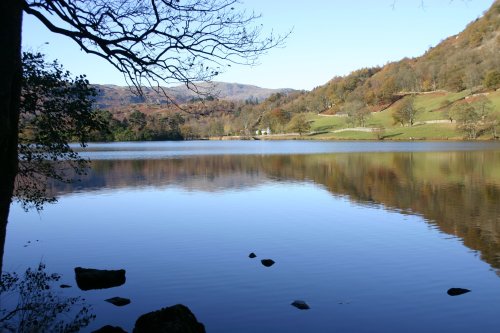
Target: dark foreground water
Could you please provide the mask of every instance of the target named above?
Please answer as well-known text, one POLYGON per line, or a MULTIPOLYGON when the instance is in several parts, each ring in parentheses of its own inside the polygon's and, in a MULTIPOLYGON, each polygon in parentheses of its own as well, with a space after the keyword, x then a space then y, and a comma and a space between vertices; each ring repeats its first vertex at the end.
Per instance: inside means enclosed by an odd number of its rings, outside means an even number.
POLYGON ((43 261, 49 271, 63 274, 62 282, 74 286, 60 293, 84 296, 98 318, 84 331, 91 331, 107 324, 121 326, 130 332, 139 314, 179 303, 187 305, 211 333, 317 332, 498 332, 500 322, 500 145, 493 143, 343 143, 286 141, 282 142, 199 142, 112 144, 93 145, 84 154, 94 160, 90 175, 75 185, 52 185, 60 201, 39 213, 26 213, 13 204, 7 237, 4 271, 22 271, 43 261), (126 270, 126 283, 121 287, 83 292, 76 287, 73 270, 76 266, 126 270), (116 307, 103 300, 115 296, 130 298, 132 303, 124 307, 116 307), (451 298, 446 292, 452 287, 469 288, 472 292, 451 298), (289 304, 296 299, 305 300, 312 308, 301 312, 289 304), (269 257, 277 263, 268 269, 259 262, 269 257), (256 259, 247 258, 250 251, 258 254, 256 259))

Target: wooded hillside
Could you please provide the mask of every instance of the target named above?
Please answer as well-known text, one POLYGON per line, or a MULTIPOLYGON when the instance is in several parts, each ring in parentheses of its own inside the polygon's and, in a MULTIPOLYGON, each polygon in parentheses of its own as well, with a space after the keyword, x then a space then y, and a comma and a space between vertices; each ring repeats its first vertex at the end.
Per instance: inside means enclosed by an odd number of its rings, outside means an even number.
POLYGON ((104 86, 98 99, 101 109, 111 110, 111 114, 106 115, 112 122, 113 132, 122 134, 95 137, 98 139, 117 140, 186 139, 218 136, 253 136, 261 134, 292 134, 315 139, 457 139, 496 138, 500 119, 500 93, 496 92, 500 87, 500 0, 496 0, 483 16, 472 22, 460 34, 447 38, 417 58, 407 58, 379 67, 358 69, 346 76, 334 78, 309 92, 287 90, 271 91, 242 85, 217 83, 219 95, 208 95, 201 99, 176 89, 168 90, 173 100, 181 104, 182 111, 148 91, 143 99, 122 93, 126 88, 115 89, 104 86), (173 124, 175 135, 163 135, 166 124, 173 124), (264 101, 261 96, 269 96, 264 101))

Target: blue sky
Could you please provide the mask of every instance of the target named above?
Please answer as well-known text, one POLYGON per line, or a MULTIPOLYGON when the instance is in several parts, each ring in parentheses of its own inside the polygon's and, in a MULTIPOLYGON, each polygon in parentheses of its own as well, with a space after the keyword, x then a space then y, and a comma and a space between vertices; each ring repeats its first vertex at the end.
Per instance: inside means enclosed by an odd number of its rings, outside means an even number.
MULTIPOLYGON (((406 57, 414 57, 423 54, 430 46, 434 46, 447 37, 458 33, 491 6, 494 0, 423 0, 423 7, 421 0, 312 0, 299 2, 286 0, 246 0, 241 7, 263 14, 260 22, 267 29, 281 34, 294 29, 284 48, 275 49, 260 58, 259 65, 254 67, 233 66, 217 78, 218 81, 246 83, 268 88, 281 88, 310 89, 325 83, 334 76, 343 75, 360 68, 380 65, 406 57)), ((126 85, 123 76, 103 60, 94 56, 84 54, 73 42, 64 37, 53 34, 29 15, 25 15, 23 31, 23 48, 45 53, 49 59, 57 59, 73 74, 86 74, 91 83, 126 85)))

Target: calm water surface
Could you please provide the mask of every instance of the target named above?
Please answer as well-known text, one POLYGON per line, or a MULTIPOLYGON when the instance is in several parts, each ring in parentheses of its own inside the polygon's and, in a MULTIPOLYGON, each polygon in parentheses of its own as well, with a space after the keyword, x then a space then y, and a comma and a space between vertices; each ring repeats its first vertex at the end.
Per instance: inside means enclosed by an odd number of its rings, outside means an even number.
POLYGON ((143 313, 179 303, 187 305, 210 332, 496 332, 500 324, 500 146, 495 143, 384 143, 278 141, 274 142, 228 142, 124 143, 91 145, 83 154, 93 160, 93 170, 81 182, 71 185, 53 184, 51 189, 59 198, 57 205, 48 205, 42 213, 26 213, 13 204, 7 236, 4 269, 21 271, 44 261, 48 271, 62 273, 64 282, 75 287, 61 292, 85 297, 98 317, 86 331, 110 324, 132 330, 136 318, 143 313), (110 269, 126 269, 127 283, 111 289, 82 292, 75 286, 73 269, 77 266, 110 269), (131 298, 132 304, 118 308, 103 300, 115 296, 131 298), (445 292, 452 287, 468 288, 473 292, 451 298, 445 292), (312 310, 301 311, 289 305, 295 299, 306 300, 312 310), (265 258, 276 260, 275 266, 266 269, 259 261, 265 258), (250 251, 258 254, 256 259, 247 258, 250 251))

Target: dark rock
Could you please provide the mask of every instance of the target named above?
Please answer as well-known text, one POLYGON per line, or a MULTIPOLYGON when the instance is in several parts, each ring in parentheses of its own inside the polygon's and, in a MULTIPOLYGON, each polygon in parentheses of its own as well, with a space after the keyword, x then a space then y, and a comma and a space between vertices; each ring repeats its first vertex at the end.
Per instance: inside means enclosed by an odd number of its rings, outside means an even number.
POLYGON ((164 308, 160 310, 144 314, 137 319, 133 332, 136 333, 205 333, 205 329, 203 324, 199 323, 193 313, 185 306, 181 304, 178 304, 173 306, 164 308))
POLYGON ((450 288, 447 292, 448 295, 452 296, 456 296, 464 294, 470 292, 470 290, 469 289, 459 288, 450 288))
POLYGON ((291 305, 301 310, 306 310, 310 309, 310 306, 305 302, 301 300, 295 300, 295 301, 291 303, 291 305))
POLYGON ((66 284, 62 284, 61 283, 60 288, 71 288, 71 286, 66 284))
POLYGON ((119 297, 114 297, 112 298, 106 299, 105 301, 110 303, 116 306, 124 306, 130 304, 130 299, 119 297))
POLYGON ((261 261, 262 265, 264 265, 266 267, 270 267, 276 263, 271 259, 262 259, 261 261))
POLYGON ((104 289, 119 286, 124 284, 126 280, 125 275, 125 270, 122 269, 118 270, 104 270, 76 267, 75 270, 76 283, 81 290, 104 289))
POLYGON ((91 333, 128 333, 120 327, 110 326, 111 325, 106 325, 97 330, 96 330, 91 333))
POLYGON ((249 254, 249 258, 255 258, 256 256, 256 254, 252 252, 252 253, 249 254))

